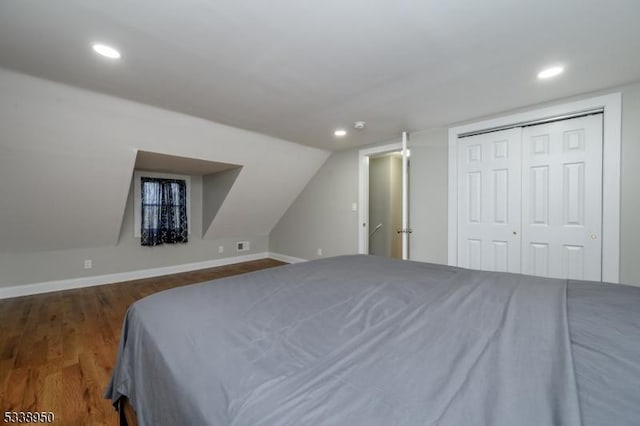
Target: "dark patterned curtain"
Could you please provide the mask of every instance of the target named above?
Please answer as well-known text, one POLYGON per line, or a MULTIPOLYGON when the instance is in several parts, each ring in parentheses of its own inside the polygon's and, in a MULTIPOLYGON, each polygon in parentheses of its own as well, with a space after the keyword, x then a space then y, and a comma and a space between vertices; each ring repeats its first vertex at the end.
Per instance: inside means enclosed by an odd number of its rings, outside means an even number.
POLYGON ((142 210, 141 221, 141 246, 153 246, 164 244, 186 243, 188 239, 186 184, 184 180, 162 179, 141 177, 141 205, 142 210))

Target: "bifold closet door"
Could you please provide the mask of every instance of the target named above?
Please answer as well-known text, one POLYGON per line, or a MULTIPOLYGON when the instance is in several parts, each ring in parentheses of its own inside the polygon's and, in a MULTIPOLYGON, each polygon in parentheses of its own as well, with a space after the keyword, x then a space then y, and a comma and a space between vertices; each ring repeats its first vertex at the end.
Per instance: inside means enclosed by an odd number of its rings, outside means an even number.
POLYGON ((459 184, 458 199, 458 266, 474 269, 495 271, 520 272, 521 251, 520 244, 521 214, 521 128, 517 128, 460 138, 458 142, 458 180, 459 184))
POLYGON ((522 234, 522 272, 526 274, 559 278, 601 280, 602 180, 602 113, 523 128, 522 165, 523 209, 522 234))

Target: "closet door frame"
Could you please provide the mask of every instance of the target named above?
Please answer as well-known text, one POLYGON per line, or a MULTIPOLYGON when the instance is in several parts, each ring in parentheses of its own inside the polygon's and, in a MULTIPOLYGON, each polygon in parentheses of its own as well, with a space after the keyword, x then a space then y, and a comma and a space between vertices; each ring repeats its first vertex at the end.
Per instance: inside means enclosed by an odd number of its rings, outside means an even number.
POLYGON ((449 128, 448 156, 448 265, 458 266, 457 256, 458 252, 458 135, 495 129, 568 115, 600 109, 603 111, 603 163, 602 258, 602 280, 606 282, 619 283, 620 200, 621 128, 621 92, 605 95, 486 120, 449 128))

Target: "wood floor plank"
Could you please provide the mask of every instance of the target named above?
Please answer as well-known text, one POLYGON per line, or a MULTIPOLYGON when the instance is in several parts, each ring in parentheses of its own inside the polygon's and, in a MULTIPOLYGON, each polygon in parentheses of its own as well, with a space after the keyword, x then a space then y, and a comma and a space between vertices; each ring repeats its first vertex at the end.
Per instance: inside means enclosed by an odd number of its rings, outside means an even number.
POLYGON ((55 415, 55 425, 118 425, 118 417, 110 402, 102 397, 115 362, 123 318, 129 305, 138 299, 162 290, 282 265, 285 263, 269 259, 261 260, 167 276, 11 299, 0 300, 0 411, 52 411, 55 415))
POLYGON ((2 406, 4 411, 18 411, 22 406, 22 401, 26 390, 26 386, 28 379, 29 369, 21 368, 12 368, 5 383, 5 387, 2 400, 2 406))
MULTIPOLYGON (((56 422, 58 424, 63 424, 64 414, 62 400, 66 390, 63 383, 63 374, 61 366, 57 371, 48 375, 44 378, 43 388, 41 390, 42 396, 40 408, 46 407, 46 411, 49 411, 58 415, 56 422)), ((69 422, 64 422, 67 424, 72 424, 69 422)))
MULTIPOLYGON (((89 420, 88 416, 92 409, 89 404, 89 389, 83 386, 83 374, 79 363, 77 363, 63 368, 62 373, 62 379, 64 394, 60 395, 61 401, 61 413, 56 413, 56 417, 66 424, 87 424, 89 420)), ((48 411, 48 407, 42 410, 48 411)))

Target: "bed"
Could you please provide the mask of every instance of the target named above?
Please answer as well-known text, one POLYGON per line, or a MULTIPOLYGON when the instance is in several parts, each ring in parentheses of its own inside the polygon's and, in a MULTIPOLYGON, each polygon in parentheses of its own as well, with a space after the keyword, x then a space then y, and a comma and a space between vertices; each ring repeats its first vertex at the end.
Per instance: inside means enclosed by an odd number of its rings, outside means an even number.
POLYGON ((454 267, 360 255, 329 258, 281 267, 160 292, 132 304, 125 317, 117 360, 106 395, 115 404, 127 397, 141 425, 463 425, 640 425, 640 287, 561 280, 494 272, 473 271, 454 267))

